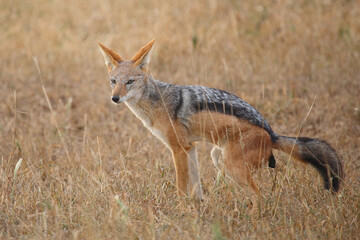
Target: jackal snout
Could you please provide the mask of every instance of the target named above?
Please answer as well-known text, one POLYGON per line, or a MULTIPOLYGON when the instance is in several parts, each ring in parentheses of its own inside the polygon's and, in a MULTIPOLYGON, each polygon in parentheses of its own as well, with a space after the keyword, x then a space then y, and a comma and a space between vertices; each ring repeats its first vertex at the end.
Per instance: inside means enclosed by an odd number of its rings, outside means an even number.
POLYGON ((112 96, 112 98, 111 98, 114 103, 118 103, 120 99, 119 96, 112 96))

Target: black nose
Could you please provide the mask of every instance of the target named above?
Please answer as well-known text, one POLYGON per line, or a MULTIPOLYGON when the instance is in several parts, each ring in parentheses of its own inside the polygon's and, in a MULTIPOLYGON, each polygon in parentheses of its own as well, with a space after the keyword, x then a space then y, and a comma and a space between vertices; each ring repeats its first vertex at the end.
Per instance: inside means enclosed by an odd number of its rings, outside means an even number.
POLYGON ((116 103, 120 100, 119 96, 112 96, 112 100, 115 104, 116 103))

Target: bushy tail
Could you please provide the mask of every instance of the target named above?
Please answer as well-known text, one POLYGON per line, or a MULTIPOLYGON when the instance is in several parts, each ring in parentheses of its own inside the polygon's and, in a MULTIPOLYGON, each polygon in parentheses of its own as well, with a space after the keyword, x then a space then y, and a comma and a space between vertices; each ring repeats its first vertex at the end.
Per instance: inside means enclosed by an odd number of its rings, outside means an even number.
POLYGON ((325 189, 331 189, 335 192, 339 191, 340 185, 344 178, 343 166, 335 151, 329 144, 324 141, 318 139, 306 138, 305 137, 297 138, 282 136, 278 136, 278 140, 275 140, 274 147, 276 149, 278 149, 286 153, 291 154, 295 158, 305 163, 309 163, 318 170, 322 177, 324 181, 324 185, 325 189))

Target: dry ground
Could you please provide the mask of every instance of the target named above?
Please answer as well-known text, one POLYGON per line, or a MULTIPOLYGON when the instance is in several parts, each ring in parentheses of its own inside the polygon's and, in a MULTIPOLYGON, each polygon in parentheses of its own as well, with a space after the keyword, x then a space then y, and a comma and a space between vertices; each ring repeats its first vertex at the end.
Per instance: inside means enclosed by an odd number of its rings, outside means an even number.
POLYGON ((360 5, 359 1, 305 0, 281 1, 192 0, 176 1, 143 0, 127 1, 64 0, 4 1, 0 2, 0 96, 0 238, 7 239, 200 239, 359 239, 360 207, 360 154, 360 5), (260 110, 278 134, 295 136, 301 129, 300 135, 325 139, 336 149, 345 166, 346 180, 337 196, 323 190, 320 177, 311 167, 291 161, 283 153, 276 153, 277 165, 276 170, 265 167, 256 175, 262 194, 259 211, 255 216, 251 215, 242 192, 218 176, 209 156, 209 145, 199 144, 201 176, 206 199, 199 207, 190 200, 180 201, 175 192, 175 176, 170 152, 143 127, 124 105, 118 106, 111 104, 109 81, 103 59, 97 45, 97 40, 117 50, 128 59, 144 44, 155 36, 157 40, 151 67, 152 74, 159 80, 180 84, 200 84, 223 89, 238 95, 260 110), (14 177, 15 166, 21 157, 22 161, 14 177), (37 70, 37 61, 41 74, 37 70))

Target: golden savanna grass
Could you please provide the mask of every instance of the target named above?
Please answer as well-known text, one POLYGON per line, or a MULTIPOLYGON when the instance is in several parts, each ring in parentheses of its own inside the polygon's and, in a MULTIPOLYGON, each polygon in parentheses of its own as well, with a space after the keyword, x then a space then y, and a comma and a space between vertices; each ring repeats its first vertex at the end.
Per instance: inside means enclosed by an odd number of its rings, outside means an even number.
POLYGON ((227 0, 173 1, 144 0, 126 1, 44 0, 30 1, 0 1, 0 93, 0 238, 5 239, 311 239, 358 239, 360 226, 360 154, 360 5, 358 1, 307 0, 277 1, 264 0, 244 1, 227 0), (311 167, 289 160, 287 155, 276 152, 277 165, 275 169, 263 168, 254 176, 262 192, 258 212, 251 216, 244 193, 218 174, 210 158, 209 145, 199 144, 200 173, 206 199, 199 206, 189 199, 181 200, 176 196, 174 168, 169 150, 151 135, 125 106, 111 104, 109 81, 103 58, 97 44, 97 40, 119 52, 123 58, 130 59, 136 51, 154 37, 157 41, 149 69, 155 78, 167 82, 181 84, 199 84, 223 89, 239 96, 257 108, 266 118, 278 134, 286 135, 315 137, 327 140, 337 151, 343 162, 346 178, 338 195, 324 190, 319 174, 311 167))

